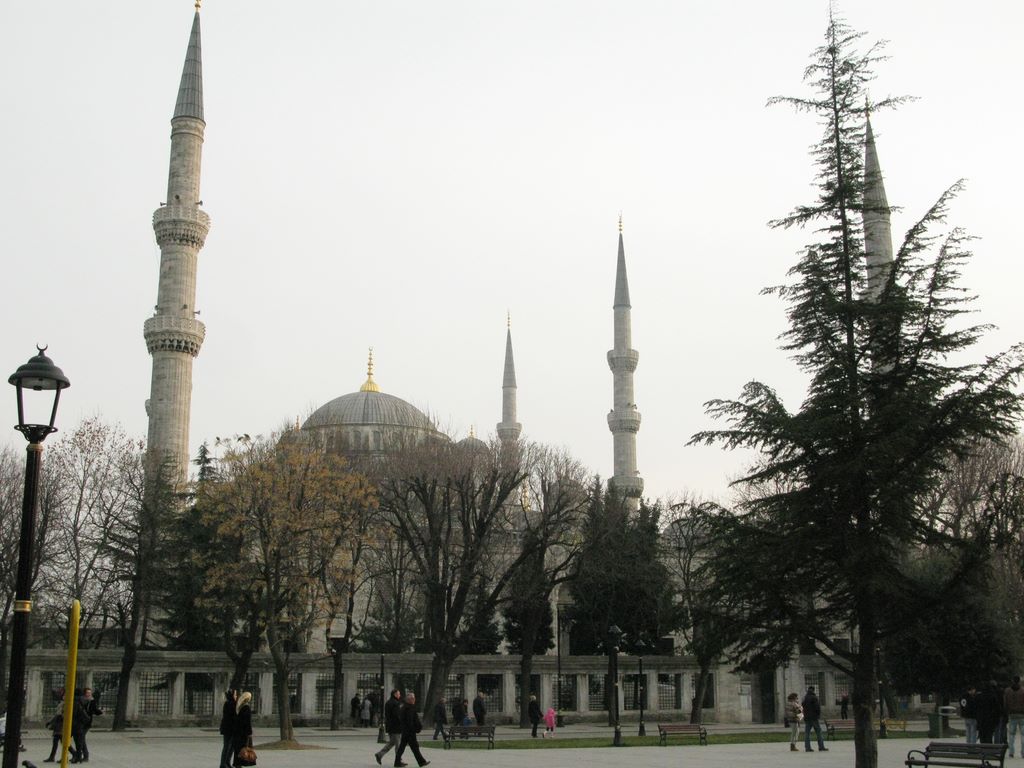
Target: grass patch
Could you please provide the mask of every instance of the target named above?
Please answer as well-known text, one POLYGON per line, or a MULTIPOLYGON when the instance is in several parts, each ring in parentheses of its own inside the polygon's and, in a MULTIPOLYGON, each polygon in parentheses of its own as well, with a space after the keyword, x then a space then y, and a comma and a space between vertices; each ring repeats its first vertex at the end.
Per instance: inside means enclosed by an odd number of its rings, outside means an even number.
POLYGON ((254 745, 254 749, 258 751, 262 750, 271 751, 298 750, 312 750, 331 749, 327 747, 300 743, 294 740, 279 740, 277 741, 254 745))

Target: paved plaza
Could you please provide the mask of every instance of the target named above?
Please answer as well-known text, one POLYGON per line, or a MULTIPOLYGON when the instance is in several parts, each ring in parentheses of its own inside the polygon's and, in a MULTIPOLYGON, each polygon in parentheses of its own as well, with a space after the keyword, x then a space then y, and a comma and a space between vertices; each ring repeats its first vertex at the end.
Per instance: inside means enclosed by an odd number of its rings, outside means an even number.
MULTIPOLYGON (((851 767, 854 763, 854 748, 851 739, 830 743, 826 753, 789 752, 788 743, 715 744, 712 730, 710 746, 629 747, 619 748, 497 750, 424 748, 424 755, 437 768, 478 768, 482 766, 501 768, 557 768, 580 765, 589 768, 679 768, 683 766, 706 766, 710 768, 783 768, 819 766, 826 768, 851 767)), ((156 728, 117 734, 102 730, 89 732, 90 766, 118 768, 177 768, 199 766, 217 767, 222 739, 213 729, 183 728, 156 728)), ((302 728, 296 730, 297 738, 304 744, 322 749, 259 752, 258 768, 322 768, 326 766, 375 768, 373 753, 378 747, 374 731, 352 729, 333 732, 320 729, 302 728)), ((914 739, 902 738, 879 741, 879 766, 901 767, 908 750, 925 746, 927 738, 914 739)), ((38 728, 26 733, 26 751, 21 755, 42 768, 51 743, 48 735, 38 728)), ((580 726, 563 729, 563 736, 611 736, 611 729, 594 726, 580 726)), ((277 739, 276 729, 258 728, 254 741, 257 745, 277 739)), ((511 737, 521 738, 529 732, 498 726, 511 737)), ((409 753, 405 759, 412 768, 416 762, 409 753)), ((385 768, 393 764, 390 753, 384 760, 385 768)), ((634 733, 634 726, 626 734, 634 733)))

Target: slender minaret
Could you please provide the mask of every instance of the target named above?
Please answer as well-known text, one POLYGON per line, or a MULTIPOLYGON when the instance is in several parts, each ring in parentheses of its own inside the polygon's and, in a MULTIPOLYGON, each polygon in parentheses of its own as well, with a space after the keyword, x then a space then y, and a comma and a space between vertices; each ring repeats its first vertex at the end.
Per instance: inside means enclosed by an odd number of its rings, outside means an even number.
POLYGON ((865 295, 867 299, 874 301, 879 298, 884 288, 893 259, 893 250, 890 217, 890 209, 888 204, 871 124, 869 116, 866 125, 864 172, 864 203, 863 220, 867 286, 865 295))
POLYGON ((635 405, 633 374, 637 366, 639 355, 637 351, 631 348, 631 310, 622 231, 622 220, 620 216, 616 275, 614 299, 614 348, 607 353, 608 364, 613 374, 613 408, 608 415, 608 424, 613 436, 614 458, 614 473, 609 483, 615 491, 627 497, 628 509, 637 510, 643 487, 643 481, 637 469, 636 436, 642 419, 635 405))
POLYGON ((149 418, 147 443, 150 466, 155 462, 168 462, 172 481, 184 482, 187 477, 193 358, 197 356, 205 335, 205 326, 198 320, 195 306, 197 257, 209 230, 210 218, 200 207, 200 167, 205 125, 204 121, 199 3, 198 0, 173 116, 167 199, 153 214, 155 237, 161 251, 157 302, 153 316, 144 322, 144 337, 152 359, 151 395, 146 405, 149 418))
POLYGON ((510 314, 507 318, 507 328, 505 357, 502 390, 502 421, 497 424, 497 433, 503 445, 517 440, 522 430, 522 425, 516 421, 517 417, 517 390, 510 325, 510 314))

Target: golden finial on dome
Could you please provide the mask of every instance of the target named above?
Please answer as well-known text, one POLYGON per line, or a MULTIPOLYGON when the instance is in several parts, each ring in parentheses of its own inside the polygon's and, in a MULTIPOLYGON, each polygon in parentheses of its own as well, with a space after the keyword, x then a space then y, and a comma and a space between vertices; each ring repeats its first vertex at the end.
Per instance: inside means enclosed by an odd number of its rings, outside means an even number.
POLYGON ((295 430, 297 431, 301 429, 300 421, 300 417, 296 415, 295 424, 295 430))
POLYGON ((475 432, 475 425, 470 425, 469 432, 469 436, 470 438, 474 438, 476 437, 475 432))
POLYGON ((380 392, 380 388, 373 379, 373 369, 374 365, 373 360, 373 348, 369 347, 369 352, 367 368, 367 380, 360 388, 360 392, 380 392))
POLYGON ((620 212, 618 222, 618 230, 620 234, 623 232, 623 218, 621 210, 620 212))
POLYGON ((196 12, 200 12, 201 4, 202 0, 195 0, 195 4, 194 2, 196 12))
POLYGON ((510 311, 508 309, 507 311, 507 328, 510 329, 511 327, 510 311))

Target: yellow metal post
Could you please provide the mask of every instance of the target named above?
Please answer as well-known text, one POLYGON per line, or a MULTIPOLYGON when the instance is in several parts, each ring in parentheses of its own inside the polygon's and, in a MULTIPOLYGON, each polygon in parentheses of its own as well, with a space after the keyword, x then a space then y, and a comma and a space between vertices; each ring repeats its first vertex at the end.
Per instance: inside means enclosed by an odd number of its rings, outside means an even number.
POLYGON ((64 711, 61 754, 61 768, 67 768, 69 748, 71 736, 74 701, 75 683, 77 670, 78 639, 81 607, 79 600, 73 600, 69 625, 69 639, 67 663, 64 690, 64 711))

